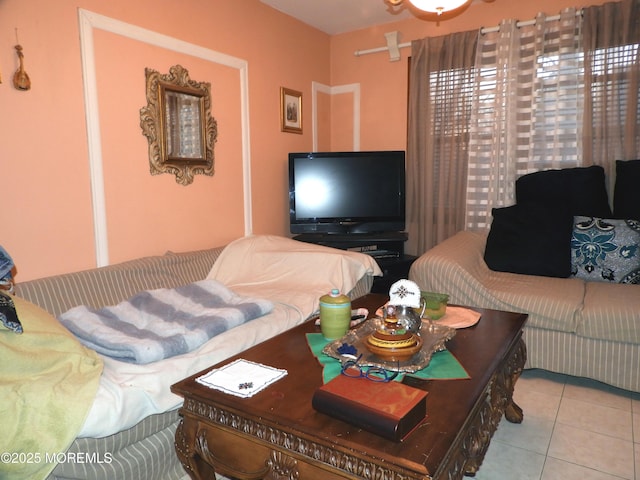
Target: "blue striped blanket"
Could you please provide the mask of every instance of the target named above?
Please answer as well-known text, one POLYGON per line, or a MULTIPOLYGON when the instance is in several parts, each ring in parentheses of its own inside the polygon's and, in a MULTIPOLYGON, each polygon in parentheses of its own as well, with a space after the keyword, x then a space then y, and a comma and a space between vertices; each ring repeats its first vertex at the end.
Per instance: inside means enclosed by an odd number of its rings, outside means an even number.
POLYGON ((86 346, 104 355, 123 361, 140 364, 145 364, 189 352, 197 348, 214 336, 272 311, 273 305, 271 301, 239 296, 216 280, 205 280, 173 289, 161 289, 144 291, 117 305, 96 310, 85 306, 74 307, 57 318, 69 330, 86 346))

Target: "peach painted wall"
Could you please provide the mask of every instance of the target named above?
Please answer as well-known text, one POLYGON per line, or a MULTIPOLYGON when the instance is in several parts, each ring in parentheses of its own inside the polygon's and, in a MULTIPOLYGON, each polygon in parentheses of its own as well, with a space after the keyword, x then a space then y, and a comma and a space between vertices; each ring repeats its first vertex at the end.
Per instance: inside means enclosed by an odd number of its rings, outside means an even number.
MULTIPOLYGON (((4 201, 0 210, 1 244, 11 253, 17 265, 16 281, 94 267, 96 260, 89 149, 85 110, 78 15, 78 8, 246 61, 248 68, 249 115, 249 153, 251 161, 252 233, 288 234, 288 218, 286 158, 289 151, 312 150, 311 119, 303 116, 303 135, 280 132, 280 86, 303 91, 303 114, 311 111, 311 82, 329 83, 329 36, 267 7, 257 0, 212 1, 196 0, 151 0, 123 1, 77 0, 0 0, 0 71, 4 83, 0 84, 0 155, 4 201), (15 91, 10 81, 17 66, 15 28, 25 56, 25 68, 33 83, 30 92, 15 91)), ((242 135, 240 108, 240 83, 238 70, 99 29, 93 29, 95 62, 109 264, 141 256, 221 245, 245 234, 243 200, 242 135), (190 186, 178 185, 173 175, 150 176, 146 138, 141 134, 139 109, 146 104, 144 67, 150 67, 164 73, 174 64, 182 64, 194 80, 212 82, 212 112, 218 123, 218 141, 215 147, 215 176, 198 176, 190 186)))
MULTIPOLYGON (((437 21, 416 18, 331 37, 267 7, 257 0, 143 0, 131 1, 75 0, 0 0, 0 106, 0 161, 3 183, 3 203, 0 209, 1 243, 12 255, 17 265, 17 281, 94 267, 96 258, 91 182, 78 23, 79 8, 246 61, 248 66, 252 232, 288 235, 287 153, 312 150, 311 91, 313 81, 328 86, 360 84, 360 149, 406 149, 407 50, 402 49, 400 62, 390 62, 385 52, 355 58, 354 51, 385 45, 384 32, 400 31, 400 42, 498 24, 502 18, 532 19, 539 10, 555 15, 563 7, 605 3, 585 0, 540 0, 536 3, 507 0, 474 3, 457 17, 437 21), (303 92, 303 135, 279 132, 279 88, 283 86, 303 92), (11 87, 11 78, 18 65, 15 51, 16 29, 25 54, 25 67, 32 80, 32 90, 23 93, 11 87)), ((182 251, 224 244, 244 234, 242 166, 238 72, 233 69, 94 29, 94 42, 109 259, 110 263, 171 250, 182 251), (165 72, 177 62, 187 68, 194 80, 212 82, 213 114, 218 121, 219 135, 216 147, 216 174, 212 177, 198 176, 189 187, 179 186, 171 175, 149 176, 147 142, 139 129, 139 109, 145 105, 144 67, 165 72)), ((318 95, 318 150, 350 150, 353 146, 353 93, 318 95)))
MULTIPOLYGON (((331 146, 334 151, 348 151, 358 149, 354 142, 354 94, 351 92, 346 92, 333 95, 331 99, 331 127, 330 131, 331 135, 330 140, 331 146)), ((360 134, 362 131, 362 124, 360 128, 360 134)))

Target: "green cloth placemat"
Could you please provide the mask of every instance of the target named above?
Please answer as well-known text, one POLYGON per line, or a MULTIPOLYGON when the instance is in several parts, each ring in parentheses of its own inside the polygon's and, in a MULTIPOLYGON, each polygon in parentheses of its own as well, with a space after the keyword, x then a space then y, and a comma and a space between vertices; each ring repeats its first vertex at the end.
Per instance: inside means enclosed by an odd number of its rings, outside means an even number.
MULTIPOLYGON (((423 379, 469 379, 469 375, 459 362, 456 357, 447 350, 434 353, 428 365, 423 369, 408 375, 423 379)), ((323 381, 326 383, 340 374, 341 368, 341 362, 321 352, 328 342, 320 333, 307 333, 306 336, 309 347, 316 358, 323 367, 323 381)))

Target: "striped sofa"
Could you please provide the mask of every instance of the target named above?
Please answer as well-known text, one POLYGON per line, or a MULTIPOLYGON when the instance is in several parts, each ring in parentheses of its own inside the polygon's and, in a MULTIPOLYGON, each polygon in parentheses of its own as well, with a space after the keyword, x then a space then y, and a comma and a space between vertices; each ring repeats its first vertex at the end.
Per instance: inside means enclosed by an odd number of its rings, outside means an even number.
POLYGON ((538 368, 560 373, 589 378, 640 393, 640 286, 585 281, 574 278, 555 278, 491 271, 483 260, 487 235, 463 230, 425 253, 414 262, 409 275, 423 290, 448 293, 453 304, 529 313, 524 335, 528 350, 527 368, 538 368))
MULTIPOLYGON (((49 277, 15 284, 15 294, 39 306, 56 316, 77 305, 85 305, 96 308, 117 304, 141 291, 160 288, 173 288, 206 278, 224 248, 224 247, 181 253, 168 252, 164 255, 146 257, 104 267, 49 277)), ((174 451, 174 437, 179 418, 176 409, 167 412, 149 416, 130 428, 110 436, 99 438, 77 438, 65 454, 72 455, 98 455, 101 459, 108 452, 111 461, 90 463, 72 462, 59 463, 47 480, 82 478, 100 479, 175 480, 185 478, 185 472, 174 451)), ((373 283, 373 277, 365 274, 348 294, 353 299, 369 293, 373 283)))

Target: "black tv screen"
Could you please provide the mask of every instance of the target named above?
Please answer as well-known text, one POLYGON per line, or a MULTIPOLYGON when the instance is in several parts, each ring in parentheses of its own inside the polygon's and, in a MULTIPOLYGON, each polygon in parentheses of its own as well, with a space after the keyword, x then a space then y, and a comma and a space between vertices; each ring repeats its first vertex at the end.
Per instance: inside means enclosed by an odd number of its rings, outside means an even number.
POLYGON ((367 152, 333 152, 289 153, 289 164, 290 233, 370 233, 400 231, 405 230, 405 153, 401 151, 371 151, 367 152))

